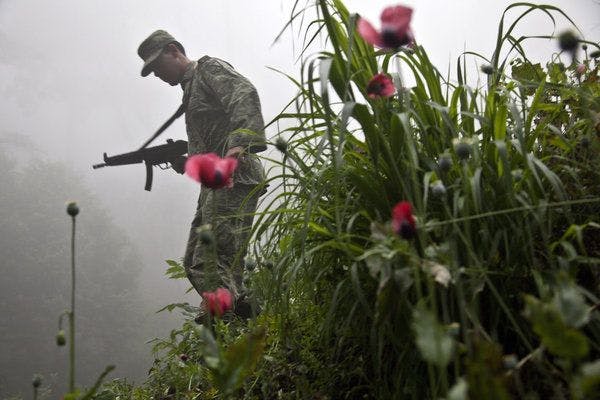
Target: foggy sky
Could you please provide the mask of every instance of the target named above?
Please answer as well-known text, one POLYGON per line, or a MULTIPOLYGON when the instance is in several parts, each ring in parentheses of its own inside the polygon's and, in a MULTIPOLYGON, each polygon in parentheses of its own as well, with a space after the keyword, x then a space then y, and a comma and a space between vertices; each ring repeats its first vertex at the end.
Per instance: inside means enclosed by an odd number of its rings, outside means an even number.
MULTIPOLYGON (((90 188, 99 196, 119 227, 127 233, 143 258, 145 269, 142 285, 155 294, 155 310, 165 303, 181 301, 188 284, 167 281, 163 276, 166 259, 179 259, 183 254, 197 199, 198 186, 191 180, 168 171, 155 170, 153 192, 144 191, 145 168, 141 165, 92 170, 90 165, 101 162, 102 153, 116 154, 137 149, 179 106, 182 93, 179 87, 171 87, 153 77, 143 78, 139 75, 142 64, 136 53, 138 44, 155 29, 166 29, 183 43, 189 56, 196 59, 205 54, 225 59, 255 84, 261 97, 265 121, 272 120, 297 91, 284 77, 266 67, 272 67, 296 76, 301 64, 294 63, 301 41, 295 33, 287 32, 279 43, 270 45, 289 17, 293 0, 224 0, 218 1, 124 0, 0 0, 0 122, 0 146, 21 155, 26 162, 33 162, 40 157, 60 161, 79 172, 90 188), (31 143, 21 140, 1 140, 5 136, 24 135, 31 143)), ((434 0, 405 1, 414 8, 413 29, 419 43, 425 46, 433 62, 445 74, 449 62, 453 72, 457 56, 465 49, 491 55, 495 42, 499 18, 509 1, 477 0, 448 1, 434 0)), ((600 6, 593 0, 544 1, 561 8, 574 19, 589 40, 600 40, 600 6)), ((349 0, 345 2, 350 12, 357 12, 377 25, 381 8, 392 3, 380 0, 349 0)), ((538 13, 526 21, 521 32, 531 34, 552 34, 552 27, 548 21, 538 13)), ((547 60, 556 49, 555 42, 535 41, 527 48, 541 60, 547 60)), ((184 124, 180 119, 156 143, 164 142, 165 138, 186 139, 184 124)), ((557 32, 569 26, 564 19, 558 19, 557 32)), ((56 188, 64 192, 65 200, 74 199, 68 188, 56 188)), ((82 211, 98 205, 80 204, 82 211)), ((276 128, 267 131, 268 138, 276 134, 276 128)), ((148 318, 162 318, 149 313, 148 318)), ((163 333, 175 326, 165 326, 163 333)))

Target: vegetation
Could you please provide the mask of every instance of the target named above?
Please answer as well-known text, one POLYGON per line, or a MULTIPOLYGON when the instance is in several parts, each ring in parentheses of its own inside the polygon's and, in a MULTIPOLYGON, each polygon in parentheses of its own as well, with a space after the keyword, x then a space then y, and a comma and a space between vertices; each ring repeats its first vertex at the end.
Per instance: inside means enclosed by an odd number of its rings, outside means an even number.
MULTIPOLYGON (((70 218, 65 212, 65 187, 78 200, 82 210, 77 236, 77 353, 77 384, 92 383, 107 364, 117 364, 116 372, 122 376, 140 376, 139 365, 149 359, 142 332, 151 335, 143 320, 144 312, 152 312, 143 304, 144 294, 137 292, 137 278, 142 266, 124 234, 115 228, 107 212, 98 207, 99 202, 82 183, 81 177, 58 163, 52 163, 38 156, 27 159, 12 158, 4 151, 0 151, 0 188, 0 218, 2 222, 0 300, 3 315, 0 330, 2 338, 2 356, 0 360, 0 398, 15 396, 30 398, 32 390, 29 384, 34 373, 42 375, 38 398, 58 398, 56 394, 67 390, 69 378, 69 346, 56 347, 59 315, 70 308, 70 218), (120 310, 116 314, 105 310, 120 310)), ((64 341, 69 341, 68 314, 64 315, 62 328, 65 332, 64 341)))
MULTIPOLYGON (((552 6, 517 3, 507 8, 523 11, 514 21, 500 20, 496 47, 490 58, 467 52, 456 63, 456 81, 443 76, 429 61, 425 49, 418 45, 393 51, 376 50, 356 33, 357 16, 349 12, 340 0, 316 0, 317 19, 306 23, 306 46, 322 34, 328 38, 328 49, 304 59, 300 80, 289 77, 299 92, 275 121, 289 127, 273 142, 283 154, 268 178, 274 193, 256 219, 253 255, 249 257, 247 284, 263 310, 254 321, 218 320, 212 330, 193 323, 193 306, 178 305, 189 319, 169 337, 154 343, 157 357, 145 383, 139 387, 118 379, 103 386, 95 398, 172 399, 419 399, 600 398, 600 162, 600 95, 598 43, 561 40, 563 50, 544 65, 531 63, 521 45, 528 37, 514 37, 515 26, 529 13, 543 13, 551 24, 564 13, 552 6), (394 77, 395 96, 369 96, 366 90, 372 78, 381 73, 394 77), (484 86, 468 86, 466 62, 473 58, 483 65, 484 86), (401 201, 410 203, 415 220, 413 236, 401 227, 413 218, 406 209, 393 217, 393 208, 401 201)), ((170 276, 182 276, 181 267, 171 262, 170 276)), ((292 21, 306 15, 294 9, 292 21)))

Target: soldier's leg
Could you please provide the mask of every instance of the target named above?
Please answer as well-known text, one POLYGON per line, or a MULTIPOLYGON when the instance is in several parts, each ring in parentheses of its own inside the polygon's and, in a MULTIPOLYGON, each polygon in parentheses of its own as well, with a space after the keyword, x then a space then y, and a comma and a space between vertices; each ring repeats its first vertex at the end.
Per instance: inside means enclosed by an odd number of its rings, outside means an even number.
POLYGON ((188 278, 193 286, 199 294, 206 290, 202 284, 203 280, 203 260, 201 254, 211 250, 207 246, 200 241, 197 229, 207 223, 205 218, 204 211, 207 205, 208 195, 209 191, 205 189, 200 193, 195 216, 191 224, 191 226, 183 264, 188 278))
POLYGON ((205 221, 214 221, 213 230, 217 256, 217 268, 216 272, 219 276, 223 287, 227 287, 237 298, 242 290, 243 262, 249 237, 251 232, 253 214, 256 210, 258 195, 253 193, 254 185, 235 184, 232 189, 221 189, 214 192, 215 205, 206 207, 205 221))

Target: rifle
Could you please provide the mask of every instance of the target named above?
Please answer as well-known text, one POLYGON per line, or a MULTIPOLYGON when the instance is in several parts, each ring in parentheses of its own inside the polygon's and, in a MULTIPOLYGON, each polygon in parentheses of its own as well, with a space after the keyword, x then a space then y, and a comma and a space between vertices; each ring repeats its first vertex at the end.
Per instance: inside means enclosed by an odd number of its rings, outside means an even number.
MULTIPOLYGON (((146 177, 145 190, 150 191, 152 186, 153 174, 152 166, 157 165, 162 169, 168 169, 175 161, 182 161, 182 157, 187 154, 188 147, 187 141, 181 140, 174 141, 171 139, 167 139, 166 144, 150 147, 144 147, 136 151, 112 156, 108 158, 107 153, 103 154, 104 163, 92 165, 92 169, 102 168, 106 166, 114 166, 134 164, 144 162, 146 166, 146 177)), ((176 169, 177 172, 182 173, 182 171, 176 169)))

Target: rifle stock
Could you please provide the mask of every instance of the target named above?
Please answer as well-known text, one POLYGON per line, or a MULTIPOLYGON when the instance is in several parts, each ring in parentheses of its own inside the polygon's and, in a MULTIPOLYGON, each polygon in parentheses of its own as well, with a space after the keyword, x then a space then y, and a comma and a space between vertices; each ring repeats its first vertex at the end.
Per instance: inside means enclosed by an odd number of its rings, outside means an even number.
POLYGON ((179 157, 184 156, 187 152, 187 141, 181 140, 174 141, 171 139, 167 139, 166 144, 150 147, 143 148, 136 151, 111 156, 107 156, 107 153, 103 153, 103 157, 104 163, 92 165, 93 169, 102 168, 108 166, 115 166, 135 164, 144 162, 146 167, 146 177, 145 190, 150 191, 152 186, 153 174, 152 169, 154 165, 168 164, 179 157))

